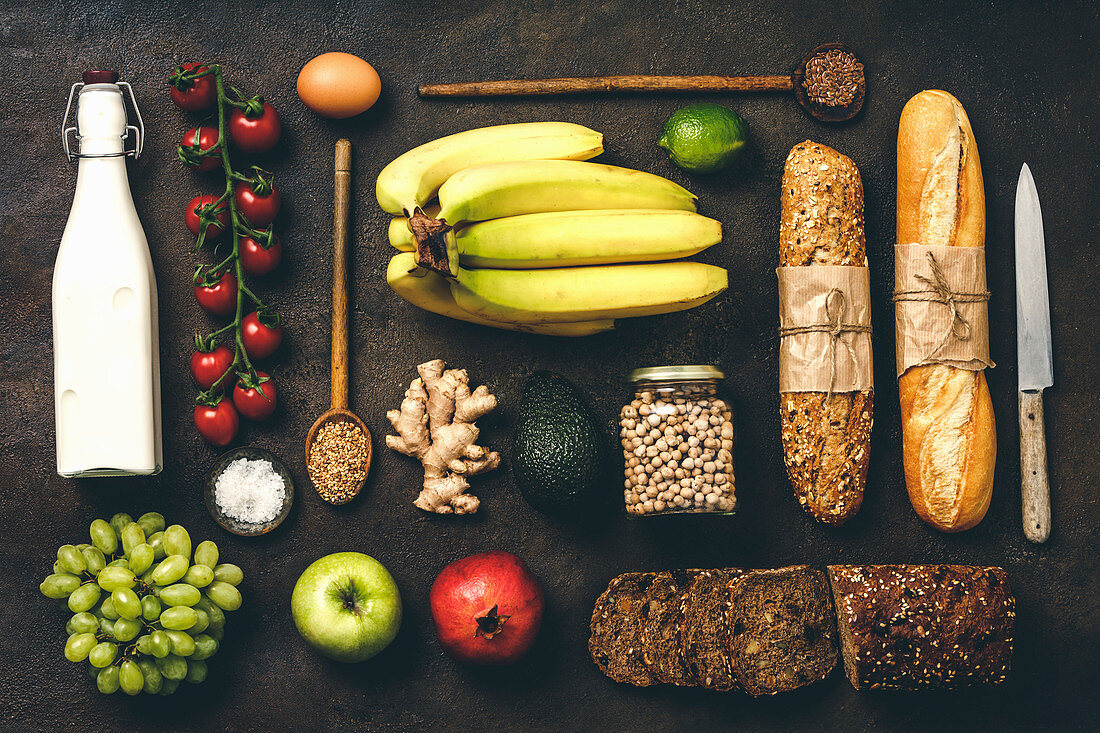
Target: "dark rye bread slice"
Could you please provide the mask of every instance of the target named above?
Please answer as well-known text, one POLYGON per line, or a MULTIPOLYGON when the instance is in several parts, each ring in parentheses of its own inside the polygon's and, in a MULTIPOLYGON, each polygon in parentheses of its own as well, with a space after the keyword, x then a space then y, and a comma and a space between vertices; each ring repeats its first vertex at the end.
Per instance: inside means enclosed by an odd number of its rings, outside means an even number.
POLYGON ((732 579, 729 583, 730 655, 733 675, 740 687, 753 696, 768 695, 796 689, 825 678, 837 664, 836 625, 828 583, 824 573, 805 565, 770 570, 756 570, 732 579))
POLYGON ((695 577, 702 571, 698 569, 688 569, 658 573, 650 586, 645 599, 646 613, 641 634, 644 663, 660 682, 682 686, 692 686, 697 683, 685 662, 681 640, 681 628, 683 620, 683 602, 695 577))
POLYGON ((953 565, 883 565, 875 566, 828 566, 838 616, 839 634, 847 677, 857 690, 881 688, 905 689, 952 688, 1001 683, 1010 671, 1015 619, 1014 600, 1003 568, 953 565))
POLYGON ((613 579, 603 594, 597 599, 590 624, 591 630, 589 649, 591 657, 604 674, 616 681, 641 686, 653 685, 658 681, 643 662, 640 634, 646 595, 656 573, 625 573, 613 579))
POLYGON ((741 569, 723 569, 704 570, 695 577, 683 602, 681 637, 683 656, 690 674, 700 686, 721 691, 733 689, 736 685, 732 674, 729 653, 728 620, 729 602, 728 585, 731 579, 741 574, 741 569))

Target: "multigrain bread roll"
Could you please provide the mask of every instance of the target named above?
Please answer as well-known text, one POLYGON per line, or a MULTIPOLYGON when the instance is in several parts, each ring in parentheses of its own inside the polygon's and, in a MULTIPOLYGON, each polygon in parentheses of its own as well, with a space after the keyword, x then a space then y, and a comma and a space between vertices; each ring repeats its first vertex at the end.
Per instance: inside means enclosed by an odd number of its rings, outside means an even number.
MULTIPOLYGON (((994 415, 984 373, 941 364, 914 366, 899 377, 905 479, 910 500, 919 517, 936 528, 950 533, 974 527, 985 516, 991 497, 996 450, 994 415)), ((906 104, 900 118, 897 148, 897 243, 984 248, 985 222, 984 190, 980 163, 969 120, 961 104, 948 92, 932 90, 919 93, 906 104)))
POLYGON ((848 565, 827 567, 837 613, 841 647, 846 675, 857 690, 884 688, 903 689, 952 688, 1003 682, 1011 666, 1015 617, 1014 600, 1003 568, 950 565, 848 565))
MULTIPOLYGON (((817 520, 838 526, 856 514, 862 502, 866 480, 873 415, 873 388, 862 391, 835 393, 828 401, 826 392, 787 392, 780 395, 781 436, 788 475, 800 504, 817 520)), ((867 266, 863 205, 863 187, 857 167, 849 158, 824 145, 806 141, 793 147, 786 161, 781 198, 780 263, 783 267, 824 265, 867 266)))

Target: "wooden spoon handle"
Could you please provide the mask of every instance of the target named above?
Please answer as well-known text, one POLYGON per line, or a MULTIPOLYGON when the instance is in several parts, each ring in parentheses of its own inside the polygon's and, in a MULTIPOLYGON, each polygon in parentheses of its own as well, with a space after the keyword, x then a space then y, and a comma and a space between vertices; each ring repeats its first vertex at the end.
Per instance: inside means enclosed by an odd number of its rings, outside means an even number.
POLYGON ((333 237, 333 288, 331 354, 331 407, 347 409, 348 405, 349 384, 348 369, 348 336, 347 241, 349 212, 351 147, 349 140, 341 139, 336 142, 335 156, 334 232, 333 237))
POLYGON ((546 95, 603 92, 731 91, 740 92, 769 91, 789 91, 794 87, 790 76, 669 76, 621 75, 611 76, 469 82, 463 83, 420 85, 417 92, 423 97, 469 97, 546 95))

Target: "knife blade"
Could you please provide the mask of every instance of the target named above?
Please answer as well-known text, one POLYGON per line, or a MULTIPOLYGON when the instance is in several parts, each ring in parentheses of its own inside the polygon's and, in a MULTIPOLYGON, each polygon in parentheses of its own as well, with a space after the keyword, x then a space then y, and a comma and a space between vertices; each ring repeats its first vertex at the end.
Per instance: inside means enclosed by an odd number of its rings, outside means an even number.
POLYGON ((1049 536, 1051 523, 1042 389, 1053 386, 1053 368, 1048 286, 1042 213, 1036 187, 1030 170, 1025 162, 1019 177, 1015 202, 1015 250, 1018 374, 1022 507, 1024 535, 1032 542, 1045 542, 1049 536))
POLYGON ((1025 162, 1020 173, 1015 204, 1015 243, 1018 371, 1018 387, 1019 391, 1040 390, 1053 386, 1053 369, 1047 272, 1042 214, 1036 187, 1030 170, 1025 162))

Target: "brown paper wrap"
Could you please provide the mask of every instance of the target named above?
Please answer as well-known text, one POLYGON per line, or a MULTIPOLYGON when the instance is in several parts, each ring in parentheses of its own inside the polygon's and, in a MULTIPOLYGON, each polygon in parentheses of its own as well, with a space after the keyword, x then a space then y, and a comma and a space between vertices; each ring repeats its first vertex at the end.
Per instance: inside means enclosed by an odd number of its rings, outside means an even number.
POLYGON ((973 371, 995 366, 989 355, 988 304, 984 248, 904 244, 895 246, 895 293, 896 370, 899 377, 912 366, 939 363, 973 371))
POLYGON ((860 391, 873 388, 870 307, 868 267, 816 266, 777 267, 780 307, 780 392, 815 392, 832 393, 860 391))

